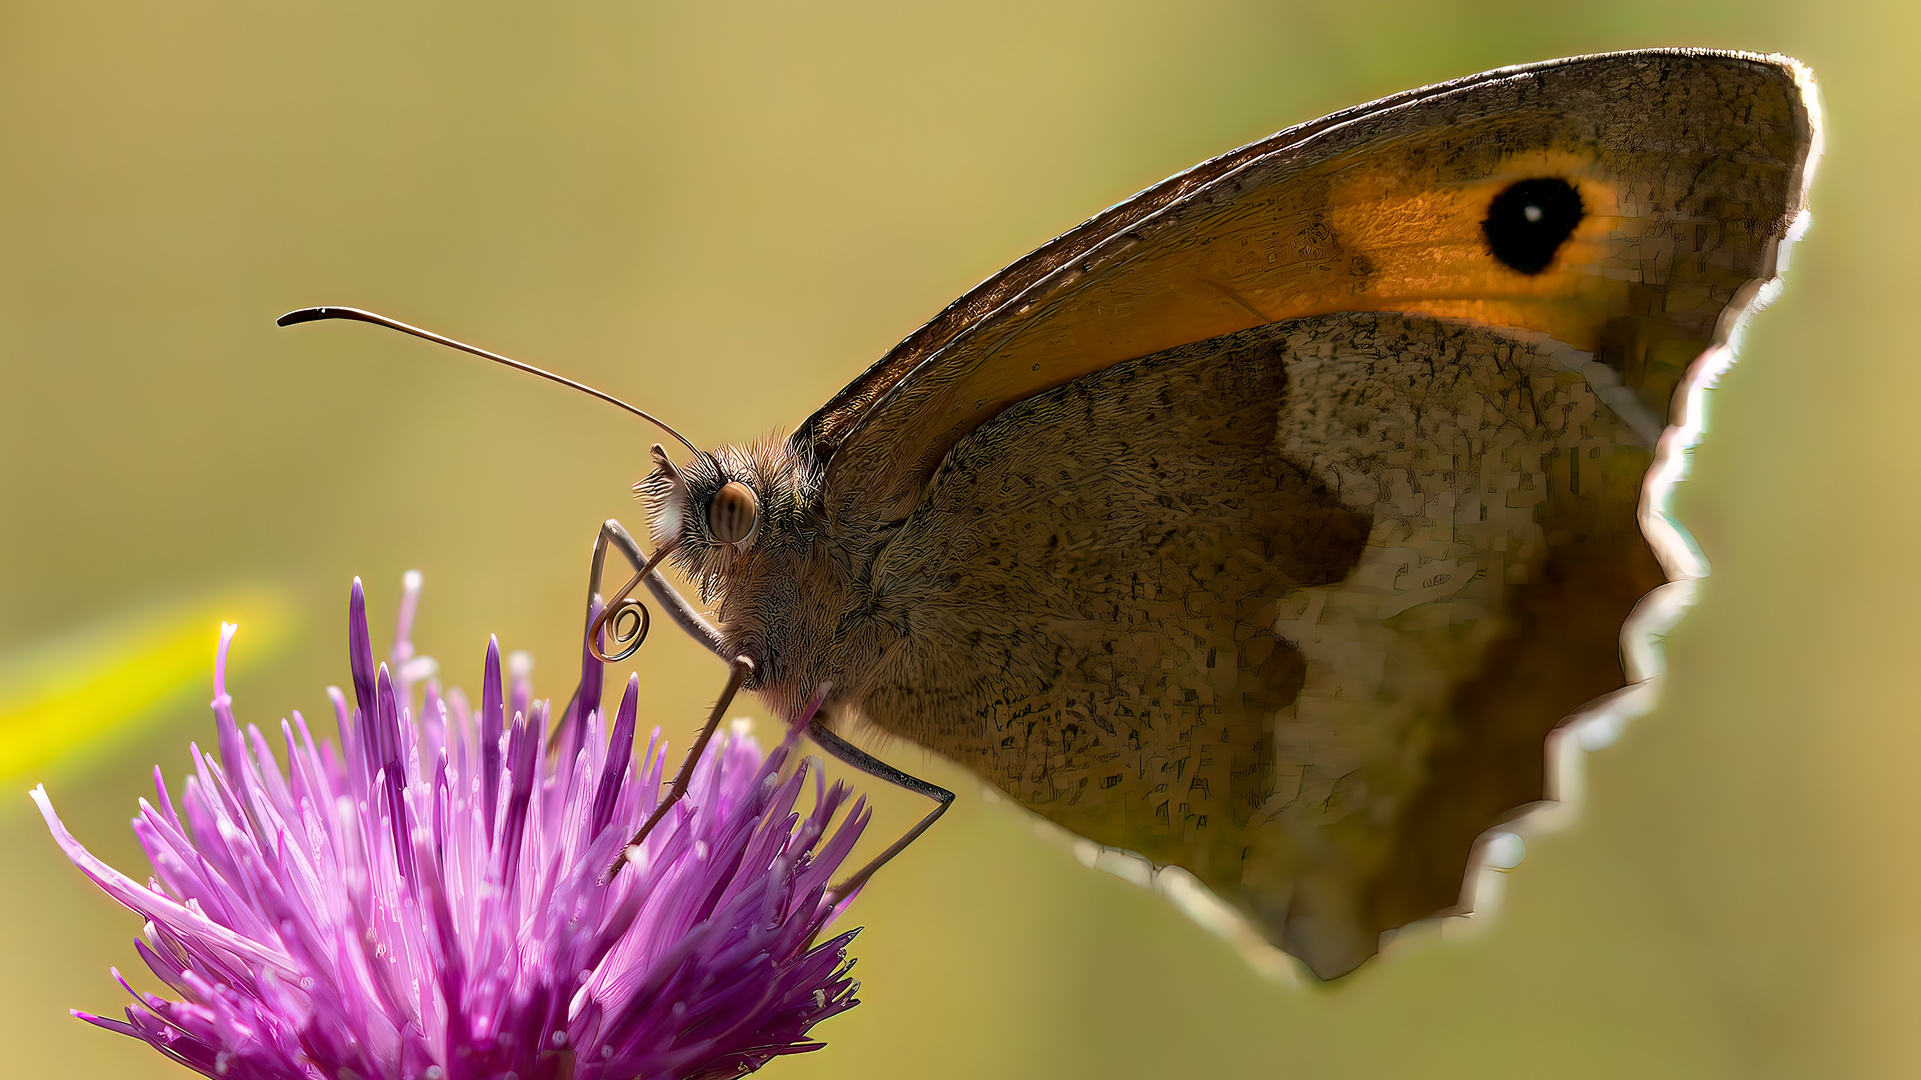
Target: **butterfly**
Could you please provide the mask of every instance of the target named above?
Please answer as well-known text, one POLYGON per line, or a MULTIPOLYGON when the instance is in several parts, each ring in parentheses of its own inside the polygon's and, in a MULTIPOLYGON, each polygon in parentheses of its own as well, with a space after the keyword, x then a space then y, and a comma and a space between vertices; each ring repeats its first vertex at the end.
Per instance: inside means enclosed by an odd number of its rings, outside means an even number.
MULTIPOLYGON (((650 556, 613 524, 610 535, 641 569, 594 624, 635 644, 638 581, 782 715, 797 715, 828 687, 813 737, 836 756, 936 799, 936 808, 873 866, 929 827, 953 797, 862 752, 844 734, 861 727, 938 752, 1080 838, 1191 873, 1263 938, 1329 979, 1355 969, 1390 930, 1459 907, 1490 833, 1553 793, 1547 750, 1572 721, 1620 712, 1651 679, 1645 597, 1706 567, 1659 501, 1695 431, 1696 392, 1727 359, 1743 318, 1767 299, 1800 228, 1818 145, 1816 91, 1807 69, 1781 56, 1655 49, 1508 68, 1406 92, 1297 126, 1193 167, 1110 208, 990 277, 906 338, 786 437, 673 460, 660 446, 636 491, 649 505, 650 556), (697 583, 711 621, 657 573, 664 557, 697 583)), ((556 379, 550 374, 353 308, 290 313, 383 322, 556 379)))

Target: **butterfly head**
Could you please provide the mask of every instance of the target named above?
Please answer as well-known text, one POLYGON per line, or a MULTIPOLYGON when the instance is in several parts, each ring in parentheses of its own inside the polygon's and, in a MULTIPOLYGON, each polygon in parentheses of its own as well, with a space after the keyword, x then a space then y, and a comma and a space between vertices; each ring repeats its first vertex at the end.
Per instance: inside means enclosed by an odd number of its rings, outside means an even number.
POLYGON ((699 582, 704 599, 710 600, 724 588, 728 577, 772 550, 790 547, 798 532, 798 490, 791 456, 781 452, 783 444, 769 442, 742 447, 724 447, 715 454, 702 454, 677 467, 659 444, 652 447, 653 469, 633 490, 648 503, 651 535, 656 546, 674 546, 670 560, 699 582))

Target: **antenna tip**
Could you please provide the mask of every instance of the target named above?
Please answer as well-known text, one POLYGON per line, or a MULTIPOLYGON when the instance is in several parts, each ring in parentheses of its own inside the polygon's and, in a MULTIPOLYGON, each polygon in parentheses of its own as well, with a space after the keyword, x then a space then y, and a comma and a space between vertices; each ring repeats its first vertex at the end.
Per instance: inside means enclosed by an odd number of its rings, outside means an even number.
POLYGON ((318 306, 294 310, 282 315, 275 320, 277 326, 284 327, 301 323, 340 318, 355 318, 358 314, 355 309, 326 306, 318 306))

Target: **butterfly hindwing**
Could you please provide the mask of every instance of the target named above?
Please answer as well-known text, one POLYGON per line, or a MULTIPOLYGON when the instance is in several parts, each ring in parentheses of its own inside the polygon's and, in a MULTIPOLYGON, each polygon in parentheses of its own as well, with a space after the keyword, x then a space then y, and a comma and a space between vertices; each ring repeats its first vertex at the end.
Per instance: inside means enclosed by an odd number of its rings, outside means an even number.
POLYGON ((1467 323, 1359 313, 1287 321, 1118 365, 1023 401, 964 438, 941 465, 922 504, 875 563, 874 613, 903 630, 864 696, 868 719, 965 763, 1024 804, 1089 839, 1187 868, 1323 974, 1340 974, 1372 953, 1379 932, 1454 904, 1474 837, 1542 795, 1542 739, 1563 715, 1621 685, 1616 635, 1633 602, 1663 579, 1634 522, 1647 444, 1600 402, 1584 378, 1533 346, 1467 323))

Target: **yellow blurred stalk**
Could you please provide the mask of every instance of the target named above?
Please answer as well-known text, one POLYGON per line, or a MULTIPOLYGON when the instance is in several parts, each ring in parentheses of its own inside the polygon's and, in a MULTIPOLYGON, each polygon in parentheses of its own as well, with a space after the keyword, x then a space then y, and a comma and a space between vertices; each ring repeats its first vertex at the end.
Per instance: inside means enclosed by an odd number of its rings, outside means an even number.
POLYGON ((272 589, 250 588, 183 603, 118 611, 74 632, 0 657, 0 782, 36 776, 49 768, 82 765, 120 737, 159 717, 167 707, 195 688, 211 696, 213 665, 221 621, 239 622, 244 646, 232 654, 238 672, 269 660, 286 638, 289 604, 284 595, 272 589))

